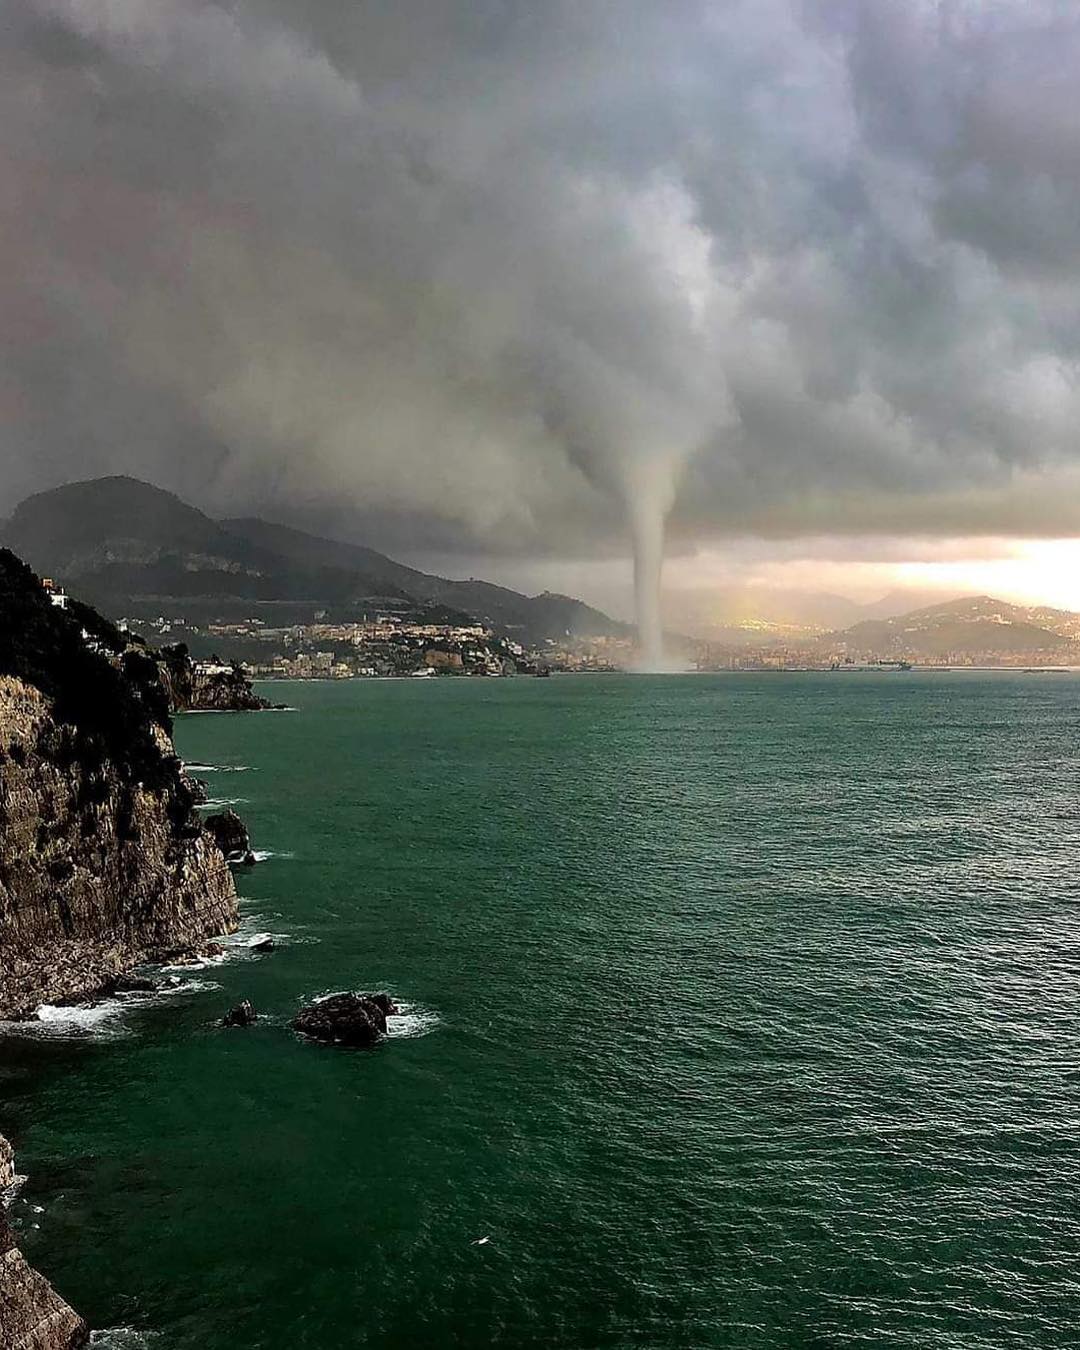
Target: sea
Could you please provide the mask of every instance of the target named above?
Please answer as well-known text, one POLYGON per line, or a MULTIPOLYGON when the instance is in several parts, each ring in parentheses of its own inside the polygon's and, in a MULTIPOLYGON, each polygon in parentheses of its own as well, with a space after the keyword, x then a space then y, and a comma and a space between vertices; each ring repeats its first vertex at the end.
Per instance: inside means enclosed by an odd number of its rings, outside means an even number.
POLYGON ((1050 1349, 1080 1345, 1080 678, 1073 674, 907 672, 409 680, 271 685, 290 712, 181 717, 175 732, 181 755, 248 821, 261 862, 238 873, 243 925, 221 959, 179 972, 175 991, 75 1013, 57 1009, 0 1041, 0 1120, 28 1177, 12 1210, 26 1251, 113 1350, 439 1350, 453 1346, 556 1350, 685 1350, 696 1347, 932 1347, 936 1350, 1050 1349), (351 1052, 302 1042, 288 1025, 301 1002, 341 989, 391 991, 402 1011, 377 1049, 351 1052), (252 1028, 223 1030, 220 1017, 243 997, 260 1013, 252 1028))

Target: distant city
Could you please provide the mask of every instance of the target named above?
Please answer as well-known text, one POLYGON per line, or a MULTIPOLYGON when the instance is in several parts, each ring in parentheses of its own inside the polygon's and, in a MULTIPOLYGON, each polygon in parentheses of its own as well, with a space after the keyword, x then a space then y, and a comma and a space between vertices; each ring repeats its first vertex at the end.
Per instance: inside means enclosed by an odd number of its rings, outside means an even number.
MULTIPOLYGON (((384 612, 357 622, 332 622, 319 615, 312 622, 273 627, 258 617, 199 625, 182 616, 123 620, 127 626, 156 645, 183 642, 204 662, 237 660, 252 677, 262 679, 335 679, 435 675, 502 676, 516 674, 611 672, 631 666, 635 648, 629 636, 594 635, 551 637, 529 644, 485 624, 436 624, 415 622, 406 615, 384 612)), ((969 597, 919 609, 890 619, 867 620, 840 631, 774 632, 769 625, 750 623, 721 642, 670 635, 669 644, 689 668, 701 671, 902 670, 918 667, 1040 669, 1080 666, 1080 615, 1067 611, 1015 605, 988 597, 969 597)))

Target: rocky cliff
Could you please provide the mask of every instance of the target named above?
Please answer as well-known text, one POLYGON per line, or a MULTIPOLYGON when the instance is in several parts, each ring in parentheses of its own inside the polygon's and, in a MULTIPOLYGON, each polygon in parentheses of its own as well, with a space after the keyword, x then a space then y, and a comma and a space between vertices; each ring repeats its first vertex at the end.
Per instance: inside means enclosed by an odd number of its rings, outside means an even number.
POLYGON ((194 811, 194 795, 172 747, 167 693, 152 655, 117 644, 116 630, 84 607, 57 608, 28 568, 8 552, 0 549, 0 1018, 27 1015, 39 1004, 88 997, 134 965, 186 949, 236 925, 235 888, 225 859, 194 811))
MULTIPOLYGON (((88 1342, 87 1324, 59 1297, 45 1278, 28 1265, 18 1248, 4 1209, 0 1203, 0 1345, 5 1350, 77 1350, 88 1342)), ((12 1149, 7 1140, 0 1136, 0 1193, 13 1184, 15 1179, 12 1149)))
POLYGON ((191 659, 185 643, 164 647, 154 654, 160 665, 162 678, 169 695, 170 705, 174 712, 193 711, 256 711, 270 708, 269 702, 255 693, 250 680, 238 664, 223 665, 209 671, 202 670, 191 659))

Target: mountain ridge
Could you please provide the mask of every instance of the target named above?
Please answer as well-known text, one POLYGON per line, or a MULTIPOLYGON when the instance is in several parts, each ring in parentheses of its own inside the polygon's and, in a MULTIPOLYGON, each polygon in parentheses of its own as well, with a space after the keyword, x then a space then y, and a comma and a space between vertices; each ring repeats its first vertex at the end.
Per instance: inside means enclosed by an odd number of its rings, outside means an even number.
POLYGON ((546 593, 530 596, 479 579, 455 580, 424 573, 365 546, 322 537, 253 516, 216 520, 168 491, 124 474, 66 484, 26 498, 0 526, 0 540, 43 573, 58 576, 103 610, 133 614, 157 612, 168 603, 205 618, 224 617, 228 612, 273 607, 276 615, 287 620, 290 609, 350 612, 363 608, 438 609, 448 621, 477 621, 529 641, 566 636, 605 636, 629 632, 629 627, 575 598, 546 593))

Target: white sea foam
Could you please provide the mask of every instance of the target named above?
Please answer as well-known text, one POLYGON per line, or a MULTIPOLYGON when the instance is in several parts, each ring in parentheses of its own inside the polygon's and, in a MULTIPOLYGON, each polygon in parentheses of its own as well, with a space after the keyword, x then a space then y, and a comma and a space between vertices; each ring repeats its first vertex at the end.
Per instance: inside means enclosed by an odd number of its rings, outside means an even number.
POLYGON ((149 1007, 162 999, 220 988, 215 982, 200 980, 183 980, 172 986, 105 999, 90 1005, 40 1005, 32 1019, 16 1021, 0 1021, 0 1035, 50 1039, 115 1039, 130 1036, 133 1030, 124 1022, 125 1015, 137 1009, 149 1007))
POLYGON ((295 858, 294 852, 272 850, 268 849, 256 849, 252 851, 254 857, 257 862, 262 862, 273 858, 282 859, 291 859, 295 858))
POLYGON ((240 772, 247 771, 252 767, 246 764, 228 765, 215 765, 203 763, 184 763, 183 768, 186 773, 193 774, 198 774, 216 772, 240 772))
POLYGON ((36 1016, 39 1023, 48 1026, 65 1027, 90 1030, 103 1024, 119 1014, 123 1007, 123 1002, 118 999, 111 999, 89 1006, 71 1006, 43 1004, 37 1009, 36 1016))
POLYGON ((220 954, 201 956, 183 960, 178 960, 162 966, 162 971, 173 972, 181 972, 202 970, 222 965, 229 959, 227 951, 220 954))
POLYGON ((426 1035, 435 1030, 441 1020, 436 1012, 412 1004, 399 1002, 397 1006, 400 1011, 387 1017, 387 1035, 392 1038, 399 1039, 415 1038, 426 1035))
POLYGON ((89 1344, 97 1350, 149 1350, 162 1344, 160 1333, 145 1331, 140 1331, 130 1327, 115 1327, 95 1331, 91 1333, 89 1344))

